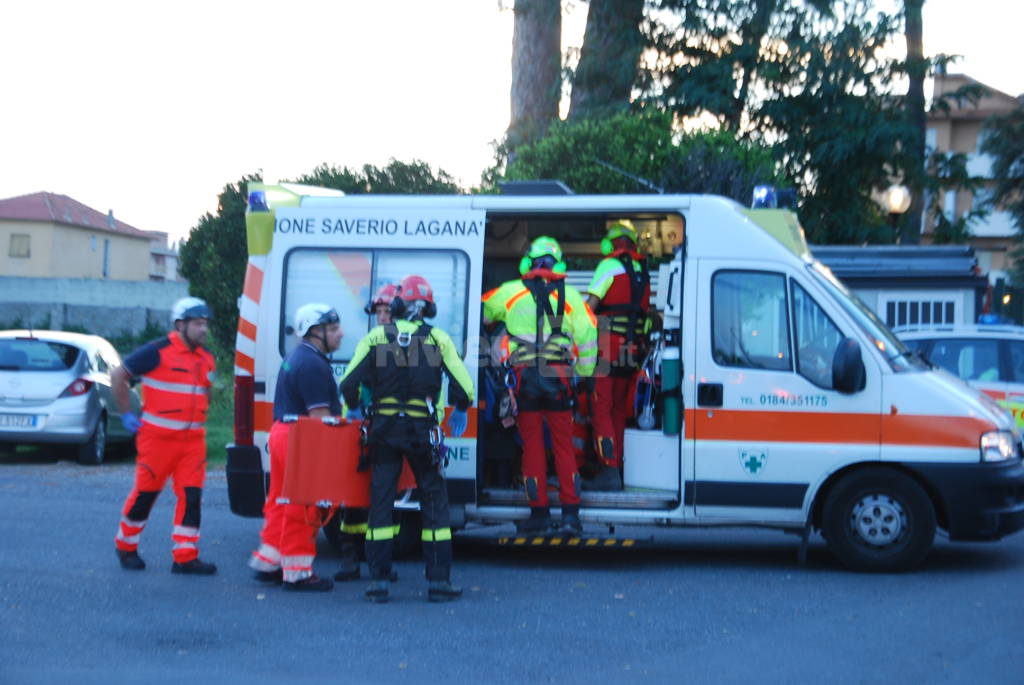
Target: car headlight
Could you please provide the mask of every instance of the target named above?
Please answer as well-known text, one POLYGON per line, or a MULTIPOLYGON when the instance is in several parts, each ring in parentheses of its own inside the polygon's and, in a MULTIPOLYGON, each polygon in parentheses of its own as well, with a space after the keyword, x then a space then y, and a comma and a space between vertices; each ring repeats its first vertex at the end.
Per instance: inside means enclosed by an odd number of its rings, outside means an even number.
POLYGON ((993 431, 982 434, 980 442, 980 456, 982 462, 998 462, 1016 458, 1019 454, 1014 434, 1010 431, 993 431))

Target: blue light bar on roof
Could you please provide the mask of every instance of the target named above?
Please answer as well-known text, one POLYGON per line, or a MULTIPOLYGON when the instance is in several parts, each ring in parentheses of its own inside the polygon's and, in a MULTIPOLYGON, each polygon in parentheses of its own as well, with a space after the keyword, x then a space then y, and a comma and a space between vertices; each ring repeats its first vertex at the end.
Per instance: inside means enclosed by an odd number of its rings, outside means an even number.
POLYGON ((753 191, 752 208, 776 208, 778 205, 777 195, 774 187, 766 185, 757 185, 753 191))
POLYGON ((265 191, 261 190, 251 191, 248 197, 248 207, 250 212, 266 212, 270 210, 267 204, 265 191))

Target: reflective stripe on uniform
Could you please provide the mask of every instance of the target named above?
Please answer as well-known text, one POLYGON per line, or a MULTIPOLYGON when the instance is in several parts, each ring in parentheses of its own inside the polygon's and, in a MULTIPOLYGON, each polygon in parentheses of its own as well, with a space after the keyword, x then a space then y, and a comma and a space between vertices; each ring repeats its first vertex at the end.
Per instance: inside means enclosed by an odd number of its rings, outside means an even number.
POLYGON ((156 416, 147 412, 143 412, 141 416, 141 420, 156 426, 173 430, 184 430, 202 428, 205 422, 190 422, 182 421, 156 416))
POLYGON ((199 529, 194 527, 188 527, 179 525, 175 525, 172 532, 172 536, 177 536, 199 538, 199 529))
POLYGON ((131 545, 137 545, 139 542, 142 534, 124 535, 120 529, 115 538, 115 539, 131 545))
POLYGON ((280 566, 280 554, 276 547, 262 543, 258 549, 252 553, 249 563, 250 568, 259 571, 267 572, 277 570, 280 566))
POLYGON ((300 555, 298 556, 282 556, 280 561, 283 574, 283 580, 286 582, 297 582, 303 580, 312 576, 312 569, 313 555, 300 555))
POLYGON ((197 549, 197 545, 195 541, 179 541, 174 544, 172 548, 173 550, 186 549, 197 549))
POLYGON ((452 539, 451 529, 447 527, 443 528, 433 529, 423 529, 421 536, 421 540, 427 542, 439 542, 448 541, 452 539))
POLYGON ((400 525, 395 525, 377 528, 368 528, 366 532, 366 539, 369 541, 377 541, 390 540, 397 536, 400 529, 400 525))
POLYGON ((156 380, 144 375, 141 380, 143 386, 165 391, 189 394, 208 394, 209 390, 207 387, 156 380))
POLYGON ((368 529, 368 523, 345 523, 343 522, 340 527, 342 533, 359 535, 360 534, 366 534, 368 529))

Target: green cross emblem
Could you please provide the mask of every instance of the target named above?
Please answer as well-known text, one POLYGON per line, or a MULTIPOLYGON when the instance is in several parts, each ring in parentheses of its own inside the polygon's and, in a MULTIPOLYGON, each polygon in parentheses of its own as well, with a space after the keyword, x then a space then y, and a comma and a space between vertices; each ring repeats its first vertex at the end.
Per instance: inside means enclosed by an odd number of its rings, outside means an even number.
POLYGON ((767 454, 765 451, 754 451, 740 450, 740 461, 743 468, 750 473, 755 475, 766 466, 767 454))

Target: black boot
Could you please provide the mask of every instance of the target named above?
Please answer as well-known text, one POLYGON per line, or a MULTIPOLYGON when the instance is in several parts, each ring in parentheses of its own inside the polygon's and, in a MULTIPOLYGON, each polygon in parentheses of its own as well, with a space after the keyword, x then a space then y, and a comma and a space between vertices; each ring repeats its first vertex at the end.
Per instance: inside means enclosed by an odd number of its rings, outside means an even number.
POLYGON ((463 592, 461 587, 452 585, 449 581, 430 581, 428 585, 428 601, 433 602, 444 602, 457 600, 461 597, 463 592))
POLYGON ((603 491, 607 492, 620 491, 624 488, 618 468, 613 466, 603 466, 593 479, 589 480, 584 480, 582 486, 584 491, 603 491))
POLYGON ((272 571, 259 571, 257 570, 253 572, 253 577, 257 582, 267 584, 280 584, 283 580, 283 573, 281 569, 277 569, 272 571))
POLYGON ((293 582, 283 582, 282 586, 284 590, 298 592, 324 592, 329 591, 333 588, 333 584, 331 580, 324 578, 320 578, 314 574, 301 580, 293 582))
POLYGON ((516 527, 519 534, 543 534, 549 532, 552 527, 552 521, 550 515, 549 507, 531 507, 530 517, 526 520, 517 522, 516 527))
POLYGON ((563 505, 562 510, 562 519, 560 529, 561 532, 572 537, 580 537, 582 533, 582 525, 579 516, 579 505, 563 505))
POLYGON ((171 568, 171 572, 177 574, 202 575, 212 575, 216 573, 217 567, 212 563, 205 562, 197 558, 190 561, 182 563, 174 562, 171 568))
POLYGON ((360 575, 359 546, 358 548, 359 539, 344 533, 342 534, 341 557, 341 566, 338 572, 334 576, 334 580, 340 582, 355 580, 359 579, 360 575))
POLYGON ((145 569, 146 565, 136 551, 127 551, 116 549, 117 556, 119 560, 121 567, 126 570, 140 571, 145 569))
POLYGON ((389 589, 390 581, 386 580, 374 580, 365 592, 365 596, 371 601, 377 603, 386 603, 389 598, 389 589))

